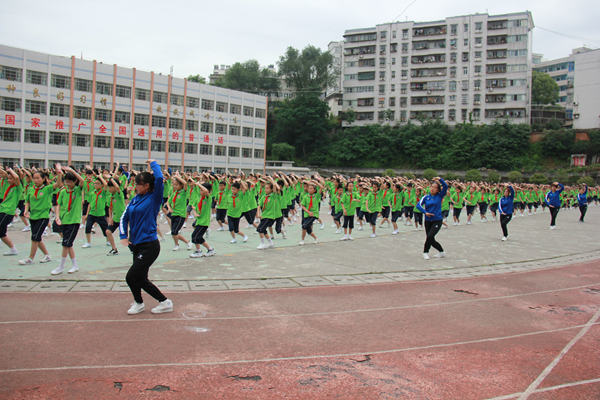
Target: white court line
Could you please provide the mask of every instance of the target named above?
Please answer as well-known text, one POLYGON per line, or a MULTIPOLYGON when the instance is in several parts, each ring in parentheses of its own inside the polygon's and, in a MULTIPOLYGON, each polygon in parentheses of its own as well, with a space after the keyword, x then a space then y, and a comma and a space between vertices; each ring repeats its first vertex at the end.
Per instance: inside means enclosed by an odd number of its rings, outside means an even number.
POLYGON ((280 318, 320 316, 388 311, 417 308, 421 308, 474 303, 478 302, 499 300, 543 294, 568 291, 600 285, 600 282, 586 285, 564 288, 552 289, 501 296, 445 302, 375 308, 321 312, 285 314, 240 316, 189 318, 190 317, 170 318, 139 318, 117 319, 77 320, 38 320, 0 321, 0 325, 21 324, 48 323, 91 323, 102 322, 106 323, 121 322, 149 322, 172 321, 207 320, 244 320, 257 319, 280 318))
MULTIPOLYGON (((584 380, 562 384, 545 388, 537 389, 533 392, 534 394, 557 390, 565 388, 573 387, 593 383, 600 383, 600 378, 596 378, 594 379, 584 380)), ((522 392, 515 393, 496 397, 487 399, 488 400, 507 400, 514 399, 523 394, 522 392)))
POLYGON ((598 320, 600 317, 600 310, 599 308, 592 317, 583 327, 578 333, 561 351, 547 367, 542 372, 529 386, 519 397, 519 400, 526 400, 539 386, 544 379, 549 375, 552 370, 576 343, 585 335, 598 320))
MULTIPOLYGON (((450 347, 460 345, 464 345, 515 339, 525 337, 565 331, 584 327, 587 325, 577 325, 568 327, 549 330, 537 331, 507 336, 477 339, 474 340, 404 348, 383 350, 368 350, 359 352, 331 354, 295 356, 255 359, 253 360, 228 360, 204 362, 170 363, 123 364, 115 365, 91 365, 52 367, 26 368, 4 369, 0 370, 0 373, 29 372, 55 371, 74 370, 103 369, 134 368, 165 367, 181 367, 208 366, 237 364, 260 363, 282 361, 289 361, 313 359, 338 358, 342 357, 359 356, 367 354, 371 355, 397 353, 402 352, 433 349, 450 347)), ((595 323, 591 325, 600 325, 600 323, 595 323)))

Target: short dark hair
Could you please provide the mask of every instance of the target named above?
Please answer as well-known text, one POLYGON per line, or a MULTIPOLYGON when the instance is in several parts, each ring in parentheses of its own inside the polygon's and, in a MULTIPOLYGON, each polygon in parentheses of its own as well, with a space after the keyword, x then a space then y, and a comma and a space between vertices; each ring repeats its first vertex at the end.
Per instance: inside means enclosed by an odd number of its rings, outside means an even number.
POLYGON ((144 171, 137 175, 136 174, 135 180, 136 184, 149 184, 149 192, 152 192, 154 189, 154 176, 150 172, 144 171))

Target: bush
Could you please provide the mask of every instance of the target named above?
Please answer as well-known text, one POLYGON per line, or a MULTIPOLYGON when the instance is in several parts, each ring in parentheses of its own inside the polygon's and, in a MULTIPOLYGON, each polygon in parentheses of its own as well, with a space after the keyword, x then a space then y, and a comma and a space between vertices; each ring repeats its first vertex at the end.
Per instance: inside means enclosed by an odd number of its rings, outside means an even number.
POLYGON ((430 168, 423 170, 423 177, 428 180, 432 180, 433 178, 437 176, 437 171, 431 168, 430 168))
POLYGON ((560 120, 553 118, 555 119, 552 119, 545 124, 545 128, 551 130, 556 130, 561 129, 563 124, 562 123, 560 120))
POLYGON ((416 177, 414 173, 408 173, 404 174, 404 178, 405 177, 409 179, 416 179, 416 177))
POLYGON ((499 173, 495 170, 489 170, 488 173, 487 177, 487 181, 490 183, 498 183, 501 181, 501 177, 499 173))
POLYGON ((450 180, 448 181, 454 180, 458 180, 460 178, 458 174, 451 172, 449 172, 444 175, 445 180, 450 180))
POLYGON ((581 184, 586 184, 589 186, 594 186, 595 184, 595 183, 594 179, 590 176, 582 176, 577 180, 577 184, 583 185, 581 184))
POLYGON ((482 180, 482 177, 480 171, 475 169, 471 169, 471 170, 466 171, 465 176, 465 181, 469 182, 470 181, 474 182, 478 182, 482 180))
POLYGON ((293 160, 295 155, 295 147, 286 143, 273 143, 271 152, 273 159, 279 161, 284 161, 293 160))
POLYGON ((395 171, 391 169, 386 169, 384 172, 384 176, 393 177, 397 176, 396 175, 395 171))
POLYGON ((519 183, 522 181, 523 177, 522 173, 518 171, 512 171, 508 173, 508 181, 511 182, 515 183, 519 183))
POLYGON ((539 173, 535 173, 537 174, 532 175, 530 179, 529 179, 531 183, 538 184, 546 184, 549 182, 548 178, 545 174, 539 173))

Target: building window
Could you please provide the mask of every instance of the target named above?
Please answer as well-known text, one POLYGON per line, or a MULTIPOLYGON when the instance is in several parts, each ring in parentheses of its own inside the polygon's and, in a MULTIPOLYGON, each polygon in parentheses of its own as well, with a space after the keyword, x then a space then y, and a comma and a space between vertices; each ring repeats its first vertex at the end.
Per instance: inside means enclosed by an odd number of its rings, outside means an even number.
POLYGON ((80 119, 91 119, 91 108, 87 107, 75 106, 73 108, 73 118, 80 119))
MULTIPOLYGON (((107 110, 99 109, 95 109, 95 120, 98 121, 102 121, 106 122, 111 120, 111 111, 107 110)), ((64 107, 66 108, 66 112, 68 113, 68 107, 64 107)), ((52 111, 52 106, 51 108, 51 113, 52 111)))
POLYGON ((46 114, 46 102, 35 101, 31 100, 26 100, 25 105, 26 112, 28 113, 41 115, 42 114, 46 114))
POLYGON ((221 112, 227 112, 227 103, 221 102, 216 102, 216 111, 221 112))
POLYGON ((155 127, 160 127, 165 128, 166 126, 166 117, 158 116, 152 116, 152 126, 155 127))
POLYGON ((241 114, 241 106, 236 104, 230 104, 230 113, 233 114, 241 114))
POLYGON ((150 100, 150 90, 149 90, 137 88, 135 90, 135 97, 137 100, 148 101, 150 100))
POLYGON ((169 123, 169 128, 172 129, 182 129, 183 125, 183 120, 178 118, 170 118, 169 123))
POLYGON ((165 104, 167 103, 167 97, 168 97, 167 93, 164 92, 154 91, 153 96, 153 102, 165 104))
POLYGON ((164 141, 152 140, 151 143, 151 151, 156 152, 164 152, 165 150, 165 143, 164 141))
POLYGON ((73 134, 73 145, 79 147, 89 147, 90 145, 90 137, 89 135, 79 134, 73 134))
POLYGON ((144 139, 133 139, 133 149, 136 150, 143 151, 147 151, 148 149, 148 141, 144 139))
POLYGON ((482 29, 482 22, 476 22, 475 25, 475 30, 477 31, 481 31, 482 29))
POLYGON ((242 135, 245 137, 252 137, 252 128, 248 127, 243 127, 242 130, 242 135))
POLYGON ((183 96, 181 95, 171 94, 170 100, 172 105, 183 106, 183 96))
POLYGON ((210 145, 204 144, 200 144, 199 151, 201 155, 212 155, 212 148, 210 145))
POLYGON ((254 158, 261 159, 265 158, 264 157, 264 150, 262 149, 255 149, 254 152, 254 158))
POLYGON ((141 125, 145 126, 148 125, 149 121, 149 115, 135 113, 134 116, 134 124, 137 125, 141 125))
POLYGON ((229 135, 235 136, 239 136, 240 134, 240 128, 241 127, 237 126, 230 125, 229 128, 229 135))
POLYGON ((237 147, 229 147, 228 149, 228 153, 229 157, 239 157, 239 148, 237 147))
POLYGON ((209 122, 205 122, 203 121, 200 126, 201 128, 201 132, 210 133, 212 133, 212 128, 213 124, 209 122))
POLYGON ((128 149, 129 147, 129 139, 126 138, 116 137, 114 139, 114 148, 117 149, 128 149))
POLYGON ((0 97, 0 110, 7 111, 17 112, 21 111, 21 103, 20 99, 5 97, 0 97))
POLYGON ((198 131, 198 121, 192 120, 186 120, 186 130, 194 131, 198 131))
POLYGON ((94 147, 99 148, 109 148, 110 146, 110 137, 106 136, 102 136, 96 135, 94 137, 94 147))
POLYGON ((220 134, 225 134, 226 132, 226 125, 222 124, 216 124, 215 127, 215 133, 220 134))
POLYGON ((57 88, 70 89, 70 77, 66 76, 52 74, 51 77, 51 86, 57 88))
POLYGON ((253 107, 244 106, 243 108, 243 112, 244 116, 247 116, 252 117, 254 113, 254 111, 253 107))
POLYGON ((255 117, 258 118, 265 118, 265 111, 266 110, 257 108, 255 111, 255 117))
POLYGON ((65 104, 51 103, 50 106, 50 116, 54 116, 67 117, 69 116, 69 106, 65 104))
POLYGON ((242 157, 245 158, 252 158, 252 149, 250 148, 242 148, 242 157))
POLYGON ((128 98, 130 99, 131 97, 131 88, 126 86, 118 85, 116 85, 116 95, 117 97, 128 98))
POLYGON ((197 154, 198 150, 198 144, 192 143, 186 143, 185 146, 185 150, 184 148, 185 153, 192 154, 197 154))
POLYGON ((120 123, 129 123, 130 121, 130 112, 119 111, 115 111, 115 122, 120 123))
POLYGON ((15 142, 20 141, 20 139, 19 130, 14 128, 4 128, 0 127, 0 141, 9 142, 15 142))
POLYGON ((11 67, 5 66, 0 66, 0 79, 3 79, 11 81, 21 81, 22 79, 22 69, 18 68, 11 67))
POLYGON ((265 130, 263 129, 255 129, 255 138, 264 138, 265 136, 265 130))
POLYGON ((201 106, 202 109, 211 111, 214 110, 214 101, 212 100, 202 99, 201 106))
POLYGON ((215 146, 215 156, 225 156, 226 154, 226 147, 224 146, 215 146))
POLYGON ((112 84, 97 81, 96 84, 96 93, 102 95, 112 95, 112 84))
POLYGON ((464 26, 464 32, 467 33, 469 29, 469 24, 465 23, 464 26))
POLYGON ((65 132, 50 132, 49 140, 49 144, 54 145, 67 145, 67 133, 65 132))
POLYGON ((47 73, 44 73, 36 71, 27 70, 26 82, 30 84, 42 85, 46 85, 47 83, 47 73))
POLYGON ((85 92, 92 92, 92 81, 79 78, 75 78, 74 80, 75 84, 75 90, 85 92))

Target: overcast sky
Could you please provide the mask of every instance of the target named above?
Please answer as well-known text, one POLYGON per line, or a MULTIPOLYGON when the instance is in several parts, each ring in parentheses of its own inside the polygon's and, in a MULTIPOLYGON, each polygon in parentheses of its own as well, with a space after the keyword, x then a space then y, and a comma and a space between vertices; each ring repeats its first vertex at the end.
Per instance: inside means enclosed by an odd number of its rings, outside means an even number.
POLYGON ((477 12, 495 14, 531 10, 536 27, 533 32, 533 51, 543 53, 546 59, 568 56, 571 49, 585 44, 594 48, 600 47, 600 9, 597 0, 498 0, 494 1, 478 0, 301 0, 294 1, 254 0, 183 1, 179 0, 98 0, 94 1, 80 0, 30 0, 10 2, 2 7, 2 21, 0 25, 0 43, 11 46, 64 56, 80 56, 122 66, 168 73, 170 66, 174 65, 174 75, 180 77, 198 73, 206 77, 211 73, 214 64, 229 64, 254 58, 263 65, 274 64, 289 45, 300 49, 310 44, 326 49, 330 41, 341 40, 345 29, 368 27, 396 20, 428 21, 477 12), (561 35, 545 31, 540 28, 558 31, 561 35))

